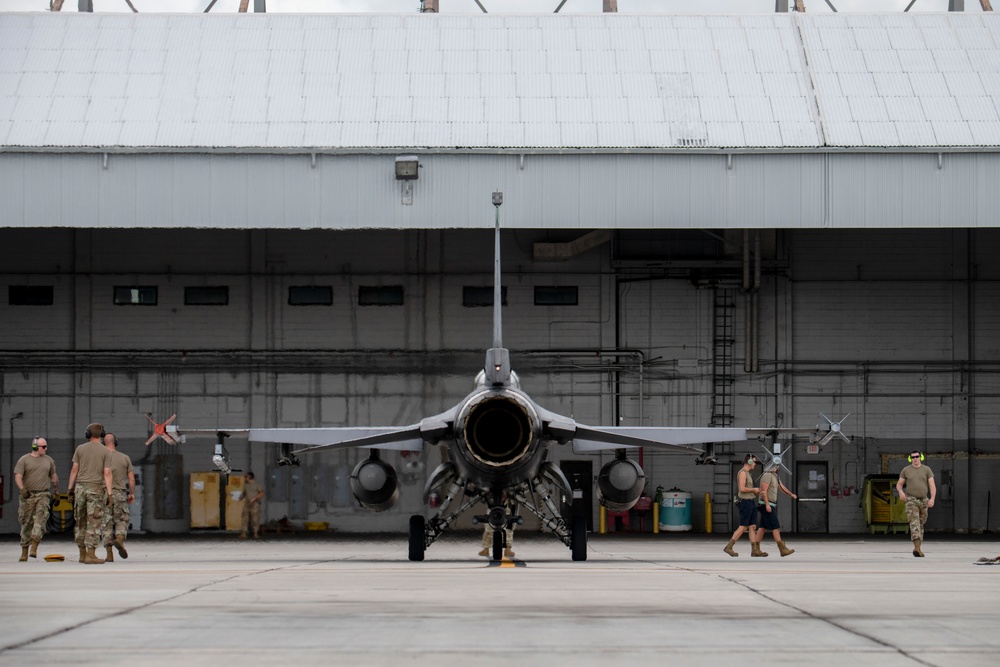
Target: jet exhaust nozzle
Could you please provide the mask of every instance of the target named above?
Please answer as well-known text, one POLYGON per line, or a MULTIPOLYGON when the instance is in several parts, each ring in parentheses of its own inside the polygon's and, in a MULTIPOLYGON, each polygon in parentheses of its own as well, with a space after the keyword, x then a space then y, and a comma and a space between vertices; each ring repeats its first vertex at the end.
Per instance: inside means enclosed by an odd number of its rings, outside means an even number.
POLYGON ((350 477, 350 484, 353 495, 364 508, 374 512, 383 511, 391 508, 396 504, 399 495, 397 474, 393 467, 380 459, 374 449, 371 458, 360 462, 354 469, 350 477))
POLYGON ((645 485, 645 475, 640 466, 632 460, 625 458, 618 458, 602 466, 598 478, 598 497, 600 504, 612 511, 626 511, 632 508, 638 500, 645 485))
POLYGON ((464 427, 464 433, 469 453, 479 462, 494 468, 500 468, 520 462, 529 451, 534 441, 533 423, 525 407, 515 399, 507 396, 495 396, 471 405, 464 427))

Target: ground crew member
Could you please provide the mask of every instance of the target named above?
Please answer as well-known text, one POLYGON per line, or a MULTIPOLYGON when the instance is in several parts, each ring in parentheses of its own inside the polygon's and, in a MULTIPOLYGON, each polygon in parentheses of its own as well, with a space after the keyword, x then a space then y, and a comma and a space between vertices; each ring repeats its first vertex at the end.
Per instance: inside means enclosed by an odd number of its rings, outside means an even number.
POLYGON ((780 481, 777 472, 780 465, 772 461, 765 466, 765 471, 758 482, 761 492, 758 510, 759 516, 759 523, 757 535, 758 545, 768 531, 772 531, 774 539, 782 557, 790 555, 796 551, 787 547, 780 536, 780 525, 776 506, 779 490, 795 500, 798 496, 792 492, 780 481))
POLYGON ((913 556, 918 557, 924 557, 921 547, 923 536, 923 528, 927 521, 928 509, 934 506, 936 494, 936 486, 931 469, 923 464, 924 456, 919 450, 913 450, 908 456, 910 464, 901 471, 896 487, 900 499, 905 502, 906 513, 909 523, 911 539, 913 543, 913 556), (906 489, 904 493, 904 484, 906 489))
MULTIPOLYGON (((493 527, 486 523, 484 529, 482 540, 482 549, 479 553, 480 556, 490 558, 492 549, 494 532, 493 527)), ((506 537, 506 544, 503 553, 504 557, 508 558, 512 558, 516 555, 512 548, 513 544, 513 528, 509 526, 504 529, 506 537)))
POLYGON ((47 453, 48 446, 46 438, 37 437, 32 440, 30 453, 23 456, 17 461, 14 470, 14 479, 20 493, 18 516, 20 527, 21 562, 27 561, 28 557, 36 558, 38 546, 46 529, 50 511, 50 484, 54 489, 53 493, 58 495, 58 478, 54 461, 47 453))
POLYGON ((74 453, 72 467, 68 484, 68 491, 74 494, 75 539, 80 552, 80 562, 88 564, 104 564, 104 559, 96 557, 95 550, 102 542, 105 517, 112 492, 111 453, 104 445, 102 439, 106 434, 103 426, 98 423, 91 423, 84 434, 89 441, 78 446, 74 453))
POLYGON ((724 551, 731 556, 736 558, 739 554, 734 550, 735 543, 742 535, 746 531, 750 540, 752 549, 752 557, 767 556, 768 554, 760 550, 756 533, 757 513, 757 498, 761 489, 753 485, 751 474, 756 466, 757 461, 755 455, 747 454, 744 458, 744 464, 738 474, 738 507, 740 524, 734 532, 724 551))
POLYGON ((255 479, 254 472, 248 471, 245 476, 243 487, 240 498, 245 500, 242 511, 242 531, 239 539, 248 539, 248 529, 252 529, 253 539, 260 539, 260 502, 264 496, 263 488, 255 479))
POLYGON ((114 434, 109 433, 104 436, 105 447, 112 452, 111 466, 112 476, 112 491, 111 500, 103 532, 103 543, 106 548, 106 562, 113 562, 114 558, 112 547, 116 548, 120 557, 124 559, 128 558, 125 543, 130 522, 130 504, 134 501, 135 481, 133 465, 129 456, 117 450, 118 442, 114 434))

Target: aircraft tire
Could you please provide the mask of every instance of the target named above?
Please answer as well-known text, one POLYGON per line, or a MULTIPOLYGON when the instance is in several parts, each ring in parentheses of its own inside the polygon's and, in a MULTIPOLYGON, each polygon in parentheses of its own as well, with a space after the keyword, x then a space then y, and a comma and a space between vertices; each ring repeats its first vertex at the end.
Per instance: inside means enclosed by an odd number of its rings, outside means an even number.
POLYGON ((498 530, 494 530, 493 534, 492 555, 492 560, 497 561, 501 561, 503 557, 504 544, 505 538, 505 532, 502 528, 498 530))
POLYGON ((409 525, 409 560, 414 561, 423 561, 425 549, 425 518, 421 515, 411 515, 409 525))
POLYGON ((587 557, 587 529, 586 518, 582 516, 574 516, 571 537, 571 549, 573 561, 586 561, 587 557))

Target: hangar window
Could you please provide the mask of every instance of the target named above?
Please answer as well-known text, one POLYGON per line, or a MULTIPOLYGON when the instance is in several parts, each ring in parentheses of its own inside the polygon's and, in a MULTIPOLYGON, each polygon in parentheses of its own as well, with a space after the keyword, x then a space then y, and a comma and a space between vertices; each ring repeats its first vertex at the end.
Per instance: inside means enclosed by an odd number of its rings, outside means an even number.
POLYGON ((333 294, 331 286, 290 286, 288 300, 289 305, 306 306, 330 306, 333 302, 333 294))
POLYGON ((155 286, 116 286, 114 289, 114 305, 157 305, 158 297, 158 288, 155 286))
POLYGON ((534 289, 534 304, 545 306, 574 306, 578 305, 578 286, 536 286, 534 289))
POLYGON ((191 286, 185 288, 185 305, 229 305, 229 295, 228 286, 191 286))
POLYGON ((387 286, 360 286, 358 293, 358 306, 400 306, 404 304, 404 295, 403 286, 399 285, 391 285, 387 286))
MULTIPOLYGON (((468 307, 492 307, 494 303, 493 295, 494 291, 494 287, 465 286, 463 289, 463 306, 468 307)), ((501 304, 507 306, 507 287, 501 287, 501 304)))
POLYGON ((8 300, 9 305, 25 305, 29 306, 38 305, 53 305, 54 299, 52 286, 42 286, 10 285, 8 289, 8 300))

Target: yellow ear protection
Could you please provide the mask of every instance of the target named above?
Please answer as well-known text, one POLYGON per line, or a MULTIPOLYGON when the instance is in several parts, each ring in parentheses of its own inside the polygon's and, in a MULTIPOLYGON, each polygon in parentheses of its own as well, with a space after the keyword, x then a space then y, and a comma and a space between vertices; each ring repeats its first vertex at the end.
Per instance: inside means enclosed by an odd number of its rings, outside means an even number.
MULTIPOLYGON (((923 453, 919 453, 919 460, 922 462, 926 459, 923 453)), ((913 459, 912 453, 907 456, 907 461, 912 463, 913 459)))
POLYGON ((40 436, 35 436, 37 437, 34 437, 31 443, 31 447, 33 451, 38 451, 39 447, 38 446, 38 440, 40 436))

